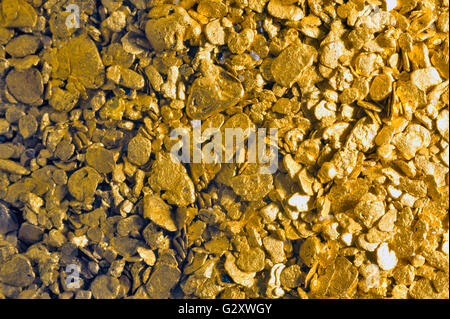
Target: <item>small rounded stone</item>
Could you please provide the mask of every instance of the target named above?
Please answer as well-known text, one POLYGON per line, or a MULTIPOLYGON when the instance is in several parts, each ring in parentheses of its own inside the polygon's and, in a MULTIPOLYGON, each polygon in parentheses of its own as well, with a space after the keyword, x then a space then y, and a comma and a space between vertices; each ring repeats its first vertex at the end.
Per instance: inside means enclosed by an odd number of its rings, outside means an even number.
POLYGON ((42 97, 44 89, 42 76, 39 70, 35 68, 30 68, 22 71, 19 71, 14 69, 8 73, 6 78, 6 82, 9 92, 19 101, 26 104, 37 105, 42 105, 42 97))
POLYGON ((128 160, 133 164, 140 166, 146 164, 150 158, 151 152, 151 141, 143 136, 137 135, 131 139, 128 145, 128 160))

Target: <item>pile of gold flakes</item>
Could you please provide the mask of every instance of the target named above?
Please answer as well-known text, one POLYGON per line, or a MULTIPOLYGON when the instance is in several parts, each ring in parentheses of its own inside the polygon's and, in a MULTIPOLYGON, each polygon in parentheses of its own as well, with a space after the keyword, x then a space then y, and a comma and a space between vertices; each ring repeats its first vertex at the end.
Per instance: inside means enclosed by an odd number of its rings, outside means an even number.
POLYGON ((0 298, 449 298, 449 0, 0 0, 0 298), (194 120, 202 120, 202 128, 278 128, 279 166, 275 174, 260 174, 258 163, 184 163, 172 160, 170 131, 180 127, 192 133, 194 120))

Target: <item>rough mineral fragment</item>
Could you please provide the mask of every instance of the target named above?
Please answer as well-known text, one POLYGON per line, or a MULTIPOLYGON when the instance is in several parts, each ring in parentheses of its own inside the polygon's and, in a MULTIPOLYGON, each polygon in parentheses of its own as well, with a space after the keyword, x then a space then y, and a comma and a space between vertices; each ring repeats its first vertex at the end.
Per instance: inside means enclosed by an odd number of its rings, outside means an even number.
POLYGON ((317 51, 314 47, 304 44, 299 45, 292 45, 283 50, 280 55, 273 60, 271 66, 271 72, 276 82, 280 85, 287 87, 291 87, 301 76, 303 71, 315 61, 317 57, 317 51))
POLYGON ((108 68, 106 72, 106 77, 111 80, 115 83, 124 87, 132 89, 142 89, 145 83, 143 76, 139 74, 134 71, 119 65, 115 65, 108 68))
POLYGON ((240 175, 236 176, 231 179, 231 186, 236 194, 240 196, 245 200, 252 201, 256 201, 262 198, 270 192, 273 188, 273 179, 272 175, 268 174, 252 174, 248 175, 240 175))
POLYGON ((370 87, 370 94, 371 98, 375 101, 380 101, 384 99, 391 93, 392 89, 392 80, 390 76, 385 74, 380 74, 382 75, 379 75, 374 78, 370 87))
POLYGON ((26 139, 34 135, 36 132, 38 128, 38 124, 35 117, 33 115, 29 114, 20 118, 19 123, 19 129, 20 133, 24 139, 26 139))
POLYGON ((436 125, 439 132, 443 138, 447 141, 449 141, 449 111, 445 109, 441 111, 437 119, 436 120, 436 125))
POLYGON ((130 257, 136 254, 137 250, 137 249, 140 244, 139 240, 126 236, 118 236, 111 239, 111 245, 118 254, 125 257, 125 258, 130 257))
POLYGON ((223 2, 216 0, 200 0, 197 10, 199 13, 205 16, 213 18, 221 18, 225 16, 228 10, 228 7, 223 2))
POLYGON ((271 236, 268 236, 263 239, 263 243, 264 247, 269 254, 271 258, 274 263, 283 263, 285 260, 284 244, 283 241, 277 239, 271 236))
POLYGON ((35 278, 35 274, 31 265, 30 261, 25 256, 21 255, 16 255, 8 261, 0 265, 0 282, 16 287, 25 287, 29 285, 33 282, 35 278))
POLYGON ((368 193, 361 199, 354 209, 355 214, 362 222, 365 226, 369 228, 378 220, 385 214, 385 205, 383 201, 378 200, 376 196, 370 193, 368 193))
POLYGON ((341 41, 335 41, 326 44, 321 48, 320 61, 320 63, 327 67, 334 69, 339 65, 339 58, 343 55, 345 50, 345 46, 343 42, 341 41))
POLYGON ((19 230, 18 237, 19 239, 28 244, 30 244, 38 242, 42 240, 43 234, 43 229, 40 227, 26 222, 21 225, 21 226, 19 230))
POLYGON ((4 235, 12 231, 14 231, 18 229, 18 225, 16 220, 14 216, 4 204, 0 203, 0 235, 4 235))
POLYGON ((378 247, 377 252, 377 262, 381 269, 385 270, 389 270, 393 269, 396 265, 398 261, 398 260, 394 251, 389 250, 388 245, 387 243, 383 243, 378 247))
POLYGON ((116 11, 111 13, 111 14, 104 22, 105 27, 114 32, 120 32, 126 25, 126 16, 124 12, 120 11, 116 11))
POLYGON ((225 270, 235 283, 242 285, 246 287, 250 287, 253 286, 254 282, 254 278, 256 274, 255 272, 245 272, 240 270, 236 265, 236 259, 231 253, 227 252, 226 255, 226 260, 224 265, 225 269, 225 270))
POLYGON ((76 78, 85 88, 98 88, 104 83, 105 77, 104 67, 97 48, 94 42, 89 37, 87 34, 82 34, 65 41, 49 58, 49 63, 53 66, 52 73, 55 78, 66 79, 70 76, 76 78))
POLYGON ((304 17, 304 13, 301 8, 294 4, 286 3, 286 5, 283 1, 277 0, 270 0, 267 7, 268 12, 273 16, 280 19, 287 19, 293 21, 298 21, 304 17))
POLYGON ((39 37, 32 35, 25 34, 17 37, 10 41, 5 48, 6 52, 15 58, 21 58, 35 53, 39 46, 41 42, 39 37))
POLYGON ((225 43, 225 32, 223 28, 220 23, 220 22, 219 18, 208 23, 205 28, 205 34, 208 40, 209 41, 213 44, 218 45, 224 45, 225 43))
POLYGON ((155 264, 156 260, 156 258, 155 254, 152 250, 143 248, 144 247, 138 247, 137 250, 138 254, 142 257, 144 261, 147 265, 152 266, 155 264))
POLYGON ((358 270, 349 260, 344 257, 337 257, 335 263, 335 271, 330 282, 330 285, 328 289, 328 295, 336 297, 352 296, 358 282, 358 270))
POLYGON ((303 277, 302 273, 301 268, 299 265, 295 264, 290 266, 283 269, 280 276, 280 281, 283 286, 290 288, 295 288, 301 285, 303 277))
POLYGON ((59 88, 55 88, 52 92, 52 96, 50 98, 49 103, 55 110, 68 112, 72 110, 75 106, 78 101, 80 94, 77 90, 67 90, 59 88))
POLYGON ((154 268, 148 281, 145 287, 148 294, 150 298, 155 299, 167 299, 170 295, 171 290, 178 282, 180 278, 181 273, 177 266, 166 263, 163 261, 158 261, 154 268))
POLYGON ((94 193, 101 178, 98 172, 94 169, 90 167, 83 167, 75 172, 69 177, 68 182, 68 189, 70 193, 76 200, 81 201, 93 201, 94 193))
POLYGON ((115 161, 113 152, 104 148, 100 146, 95 146, 89 148, 86 152, 86 161, 88 165, 96 169, 100 173, 106 174, 110 173, 114 169, 115 161))
POLYGON ((151 141, 143 136, 138 135, 133 137, 128 144, 127 149, 127 157, 130 162, 136 165, 141 166, 147 163, 150 158, 151 152, 151 141))
POLYGON ((309 210, 310 209, 308 203, 310 200, 310 196, 301 195, 298 193, 294 193, 288 200, 288 204, 293 207, 295 207, 298 212, 305 212, 309 210))
POLYGON ((417 151, 424 147, 428 147, 431 141, 431 137, 430 133, 426 128, 421 125, 417 124, 412 125, 408 126, 404 133, 398 135, 394 138, 393 143, 397 148, 405 159, 408 160, 412 159, 415 155, 417 151))
POLYGON ((380 127, 378 123, 373 122, 370 118, 364 117, 355 124, 352 130, 347 139, 345 146, 350 149, 356 149, 363 152, 367 152, 373 147, 375 143, 375 139, 378 133, 380 127))
MULTIPOLYGON (((309 0, 127 0, 47 0, 0 0, 0 298, 85 299, 173 298, 200 299, 316 298, 365 299, 449 298, 449 81, 449 1, 423 0, 349 1, 309 0), (170 137, 184 130, 183 145, 190 146, 191 162, 178 160, 170 154, 177 142, 170 137), (251 130, 278 134, 252 143, 251 130), (201 163, 191 145, 199 143, 203 156, 201 163), (229 129, 243 129, 243 149, 237 132, 229 129), (229 133, 237 137, 230 146, 229 133), (196 134, 200 119, 202 136, 196 134), (79 280, 79 288, 68 285, 79 280), (208 136, 212 129, 221 134, 208 136)), ((188 155, 185 146, 178 155, 188 155)))
POLYGON ((196 21, 192 19, 184 8, 177 6, 165 5, 152 9, 148 15, 150 17, 145 26, 145 33, 147 38, 152 46, 156 51, 160 51, 173 49, 178 50, 182 50, 184 46, 184 41, 199 35, 200 31, 200 27, 196 21))
POLYGON ((247 272, 256 272, 260 271, 264 268, 265 254, 263 250, 259 248, 255 248, 248 251, 244 251, 240 253, 238 259, 236 260, 236 264, 242 271, 247 272))
POLYGON ((428 278, 420 278, 420 279, 413 283, 410 288, 409 291, 410 296, 415 299, 435 299, 437 296, 437 294, 433 288, 432 284, 428 278))
POLYGON ((318 255, 320 251, 322 246, 319 239, 316 237, 309 237, 301 244, 299 254, 301 258, 303 263, 305 263, 308 267, 312 267, 313 263, 318 260, 318 255))
POLYGON ((43 101, 42 98, 44 88, 43 87, 43 82, 41 74, 39 70, 33 67, 22 71, 19 71, 14 69, 9 72, 6 78, 6 82, 8 89, 11 93, 17 100, 26 104, 35 105, 41 105, 43 101))
POLYGON ((109 275, 100 275, 95 278, 90 287, 92 294, 95 299, 112 299, 116 298, 119 293, 120 283, 118 279, 109 275))
POLYGON ((10 160, 6 160, 0 159, 0 172, 1 170, 14 174, 22 175, 26 175, 31 174, 29 173, 31 172, 21 165, 15 162, 10 160))
POLYGON ((205 119, 234 105, 240 101, 244 94, 244 90, 242 84, 236 79, 230 75, 224 70, 216 66, 215 72, 206 76, 199 77, 195 80, 190 88, 189 95, 186 106, 186 111, 189 117, 193 119, 205 119))
POLYGON ((126 107, 126 103, 123 99, 118 97, 114 97, 106 102, 99 112, 100 117, 106 119, 117 120, 121 120, 124 114, 126 107))
POLYGON ((145 195, 143 201, 143 217, 148 218, 158 225, 170 231, 176 231, 177 229, 171 213, 170 206, 164 202, 165 201, 158 196, 154 195, 145 195))
POLYGON ((153 189, 166 191, 162 196, 162 198, 173 204, 180 206, 186 206, 194 202, 195 198, 194 193, 194 184, 188 175, 185 167, 170 153, 163 153, 161 152, 156 155, 156 159, 152 166, 151 174, 148 181, 153 189))
POLYGON ((13 28, 21 28, 34 27, 37 21, 37 15, 35 10, 27 1, 23 0, 4 0, 0 9, 0 26, 3 26, 13 28))
POLYGON ((442 81, 438 72, 435 68, 431 67, 430 68, 422 69, 417 70, 411 73, 411 82, 415 85, 420 89, 425 92, 430 88, 442 82, 442 81))

